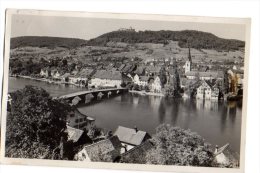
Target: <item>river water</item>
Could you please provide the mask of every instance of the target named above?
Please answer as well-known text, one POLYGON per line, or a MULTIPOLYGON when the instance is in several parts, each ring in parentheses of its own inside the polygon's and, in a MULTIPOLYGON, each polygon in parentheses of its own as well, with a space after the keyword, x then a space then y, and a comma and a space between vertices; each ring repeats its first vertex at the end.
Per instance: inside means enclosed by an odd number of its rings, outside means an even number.
MULTIPOLYGON (((227 143, 230 143, 230 148, 239 154, 240 152, 241 117, 242 113, 241 103, 233 102, 228 103, 223 101, 218 102, 214 101, 172 99, 155 96, 143 96, 131 93, 125 93, 125 94, 110 98, 97 103, 79 107, 80 111, 95 118, 96 120, 96 125, 107 130, 111 130, 113 131, 120 125, 133 128, 135 125, 141 130, 147 131, 151 134, 155 133, 155 128, 162 123, 168 123, 186 129, 190 129, 203 137, 208 142, 212 144, 221 146, 227 143)), ((85 90, 82 88, 71 86, 59 85, 19 78, 9 78, 9 92, 22 88, 28 84, 41 87, 48 91, 53 96, 58 96, 64 94, 85 90)))

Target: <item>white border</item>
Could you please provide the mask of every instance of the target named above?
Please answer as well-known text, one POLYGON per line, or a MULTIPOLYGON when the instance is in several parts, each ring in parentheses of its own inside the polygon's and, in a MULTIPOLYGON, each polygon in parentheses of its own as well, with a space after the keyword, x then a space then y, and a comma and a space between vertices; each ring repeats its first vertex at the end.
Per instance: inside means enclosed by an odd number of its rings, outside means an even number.
POLYGON ((12 15, 17 14, 25 15, 48 16, 80 17, 93 18, 103 18, 126 19, 151 20, 158 21, 164 20, 165 21, 177 21, 194 22, 194 24, 203 22, 204 23, 216 23, 216 28, 218 23, 228 23, 245 25, 246 29, 245 68, 244 76, 244 80, 247 81, 248 70, 249 50, 250 28, 250 19, 246 18, 220 18, 207 17, 185 16, 156 15, 129 14, 103 13, 74 12, 41 11, 35 10, 22 10, 8 9, 6 12, 6 21, 5 44, 5 55, 4 78, 3 94, 2 115, 2 132, 1 155, 1 160, 3 163, 12 164, 39 165, 65 166, 74 167, 104 168, 109 169, 117 169, 138 170, 161 171, 170 171, 205 172, 205 173, 209 171, 214 172, 226 172, 230 173, 239 172, 243 172, 244 168, 245 138, 245 132, 247 93, 247 83, 244 86, 244 92, 242 114, 241 140, 240 157, 240 169, 234 168, 209 168, 199 167, 179 166, 145 165, 137 164, 133 167, 134 164, 102 163, 90 163, 67 161, 42 160, 32 159, 20 159, 8 158, 4 157, 5 149, 4 141, 5 141, 6 116, 6 112, 8 85, 8 75, 9 59, 10 51, 11 23, 12 15))
MULTIPOLYGON (((49 1, 42 1, 36 0, 32 1, 12 0, 3 2, 2 0, 0 5, 1 11, 1 26, 0 30, 1 34, 1 42, 0 40, 1 47, 3 47, 4 15, 4 9, 8 7, 15 8, 47 9, 60 10, 90 11, 115 12, 147 13, 167 14, 192 15, 208 16, 251 17, 252 19, 252 38, 250 54, 250 62, 249 91, 247 128, 246 167, 246 173, 260 172, 259 165, 260 162, 259 157, 259 114, 259 78, 259 56, 259 29, 259 1, 241 1, 237 0, 229 1, 215 1, 211 0, 207 1, 203 0, 190 1, 186 0, 174 1, 161 0, 156 2, 152 0, 148 2, 144 0, 138 0, 138 2, 120 0, 120 1, 111 0, 99 1, 76 1, 76 0, 64 3, 55 0, 49 1)), ((21 172, 34 172, 36 171, 41 172, 46 172, 46 170, 56 170, 53 168, 46 168, 45 166, 43 171, 37 167, 28 167, 2 166, 2 171, 15 170, 21 172)), ((85 171, 98 172, 114 172, 116 171, 97 170, 65 169, 59 168, 66 172, 77 171, 81 172, 85 171)), ((3 51, 1 48, 0 50, 1 56, 3 51)), ((0 62, 1 64, 3 59, 2 58, 0 62)))

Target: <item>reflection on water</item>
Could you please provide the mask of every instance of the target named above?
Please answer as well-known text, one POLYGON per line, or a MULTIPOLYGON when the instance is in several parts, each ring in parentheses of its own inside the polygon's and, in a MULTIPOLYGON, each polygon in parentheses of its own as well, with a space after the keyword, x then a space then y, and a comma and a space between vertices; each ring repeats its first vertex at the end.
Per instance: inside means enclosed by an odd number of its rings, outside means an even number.
MULTIPOLYGON (((128 93, 111 98, 103 100, 95 104, 79 107, 80 111, 96 118, 96 122, 97 126, 114 131, 118 125, 129 127, 137 126, 138 128, 148 132, 151 134, 155 133, 155 128, 162 123, 168 123, 186 129, 191 129, 199 134, 212 144, 221 146, 227 143, 230 143, 232 149, 239 153, 240 149, 241 117, 242 102, 231 102, 204 100, 194 100, 172 99, 154 96, 143 96, 135 94, 128 93)), ((71 93, 84 90, 85 89, 72 86, 49 84, 44 82, 34 81, 27 79, 23 79, 9 78, 9 92, 11 92, 21 88, 28 84, 41 87, 48 91, 53 96, 58 96, 64 94, 71 93)))
POLYGON ((155 133, 155 128, 162 123, 167 123, 197 132, 209 142, 215 145, 223 145, 230 142, 232 148, 239 153, 240 147, 241 117, 241 108, 237 102, 231 102, 227 103, 223 101, 195 100, 172 99, 154 96, 143 96, 131 93, 127 93, 108 100, 105 100, 97 104, 89 106, 84 106, 79 108, 81 111, 89 114, 95 117, 97 125, 106 129, 115 130, 119 124, 120 125, 131 127, 135 126, 152 134, 155 133))
POLYGON ((55 97, 71 93, 79 91, 86 90, 85 88, 78 87, 73 85, 57 84, 53 84, 45 82, 28 79, 21 78, 9 77, 8 86, 8 92, 12 92, 25 87, 27 85, 31 85, 43 88, 44 89, 49 92, 51 96, 55 97))

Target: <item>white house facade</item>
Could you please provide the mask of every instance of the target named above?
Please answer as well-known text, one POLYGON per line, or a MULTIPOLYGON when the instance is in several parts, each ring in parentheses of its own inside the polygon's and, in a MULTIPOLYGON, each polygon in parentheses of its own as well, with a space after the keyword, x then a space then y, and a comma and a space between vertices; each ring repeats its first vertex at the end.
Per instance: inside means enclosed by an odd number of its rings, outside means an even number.
POLYGON ((160 93, 161 93, 161 88, 162 90, 160 78, 157 76, 151 86, 151 92, 160 93))
POLYGON ((210 84, 204 80, 203 80, 201 84, 197 89, 197 91, 196 98, 199 99, 213 100, 217 100, 219 96, 219 88, 218 88, 215 86, 210 86, 210 84))
POLYGON ((99 70, 92 78, 89 84, 90 86, 99 87, 115 87, 120 88, 122 83, 122 77, 120 72, 119 71, 115 71, 99 70))
POLYGON ((133 79, 134 84, 136 84, 140 86, 145 86, 148 84, 148 80, 147 82, 148 78, 149 77, 144 76, 140 76, 140 77, 136 74, 133 79))

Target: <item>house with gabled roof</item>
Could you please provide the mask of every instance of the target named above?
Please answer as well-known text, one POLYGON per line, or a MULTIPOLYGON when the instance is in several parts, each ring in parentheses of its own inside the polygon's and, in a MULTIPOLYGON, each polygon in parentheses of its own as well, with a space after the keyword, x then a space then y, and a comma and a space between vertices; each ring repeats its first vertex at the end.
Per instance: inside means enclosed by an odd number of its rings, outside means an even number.
POLYGON ((83 146, 83 148, 75 155, 74 159, 78 161, 93 162, 115 162, 119 160, 120 158, 120 151, 122 146, 117 136, 112 136, 107 139, 103 140, 100 141, 90 145, 83 146))
POLYGON ((97 72, 93 75, 91 80, 89 84, 90 86, 101 87, 115 87, 120 88, 122 83, 122 77, 121 72, 113 70, 97 70, 97 72))
POLYGON ((201 80, 209 80, 216 79, 223 80, 224 78, 224 73, 221 71, 208 71, 204 72, 198 71, 188 71, 190 72, 186 72, 185 75, 188 79, 195 79, 197 78, 201 80))
POLYGON ((118 137, 121 143, 124 148, 124 149, 121 150, 121 153, 128 151, 136 146, 140 145, 141 144, 147 140, 151 138, 151 137, 147 132, 139 130, 135 127, 136 128, 129 128, 121 126, 118 126, 118 127, 114 133, 115 136, 119 136, 118 137))
POLYGON ((48 77, 51 75, 50 72, 49 68, 48 67, 46 68, 42 68, 40 72, 40 76, 47 78, 48 77))
POLYGON ((140 76, 137 74, 136 74, 133 79, 133 83, 138 85, 141 86, 145 86, 149 83, 148 82, 149 77, 147 76, 140 76))
POLYGON ((119 68, 118 66, 118 71, 122 71, 123 69, 126 65, 125 64, 121 64, 119 68))
POLYGON ((67 116, 67 122, 68 126, 78 129, 82 129, 80 130, 86 129, 94 123, 95 119, 89 116, 82 113, 77 109, 75 109, 74 112, 69 113, 67 116))
POLYGON ((127 151, 121 155, 120 162, 123 163, 131 163, 142 164, 146 164, 146 154, 150 151, 155 147, 153 143, 149 140, 147 140, 140 145, 133 148, 128 151, 127 151))
POLYGON ((220 94, 219 88, 218 88, 216 83, 214 82, 209 81, 205 80, 202 80, 201 83, 197 89, 197 91, 196 98, 199 99, 206 99, 211 100, 209 99, 217 100, 219 97, 219 92, 220 94))
POLYGON ((143 65, 139 65, 134 72, 136 74, 140 75, 144 75, 145 73, 145 67, 143 65))
POLYGON ((157 75, 159 74, 161 68, 159 66, 149 65, 150 66, 146 66, 145 71, 146 75, 152 75, 150 76, 157 75))
POLYGON ((159 76, 156 76, 152 84, 151 85, 151 92, 157 93, 161 93, 162 89, 161 82, 159 76))
POLYGON ((74 142, 78 142, 78 141, 84 132, 83 130, 77 129, 67 125, 67 130, 66 130, 68 134, 68 141, 70 140, 74 142))

